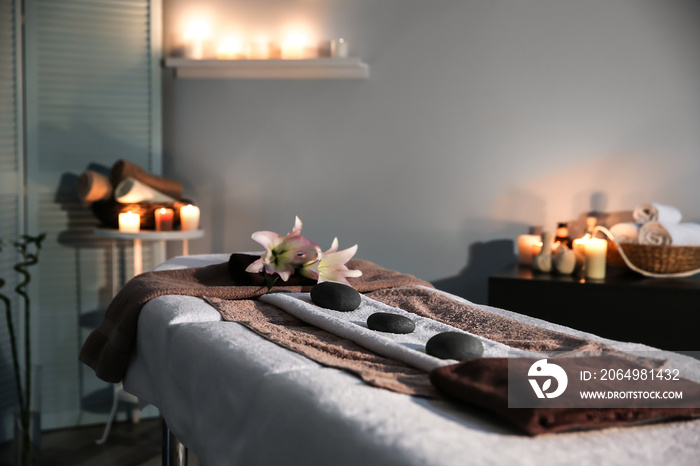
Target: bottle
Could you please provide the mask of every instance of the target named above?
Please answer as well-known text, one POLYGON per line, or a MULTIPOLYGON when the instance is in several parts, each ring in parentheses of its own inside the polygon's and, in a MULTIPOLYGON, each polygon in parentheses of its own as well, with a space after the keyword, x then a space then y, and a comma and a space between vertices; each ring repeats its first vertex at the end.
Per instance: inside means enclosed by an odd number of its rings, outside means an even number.
POLYGON ((557 226, 555 239, 554 240, 554 244, 558 243, 565 246, 571 250, 572 245, 572 241, 569 235, 568 224, 565 222, 560 222, 557 226))

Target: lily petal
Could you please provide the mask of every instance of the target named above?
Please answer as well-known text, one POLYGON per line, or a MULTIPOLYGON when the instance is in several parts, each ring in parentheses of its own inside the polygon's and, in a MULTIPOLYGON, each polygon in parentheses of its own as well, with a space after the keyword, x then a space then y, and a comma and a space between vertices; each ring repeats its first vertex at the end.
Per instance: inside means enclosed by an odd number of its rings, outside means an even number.
POLYGON ((280 235, 274 232, 268 231, 257 231, 252 234, 251 238, 263 246, 268 251, 274 247, 279 240, 280 235))
POLYGON ((249 265, 245 270, 247 272, 254 273, 258 273, 263 271, 264 265, 263 258, 261 257, 249 265))
POLYGON ((302 222, 297 215, 296 217, 295 215, 295 222, 294 227, 290 235, 297 235, 301 233, 302 226, 303 226, 302 222))

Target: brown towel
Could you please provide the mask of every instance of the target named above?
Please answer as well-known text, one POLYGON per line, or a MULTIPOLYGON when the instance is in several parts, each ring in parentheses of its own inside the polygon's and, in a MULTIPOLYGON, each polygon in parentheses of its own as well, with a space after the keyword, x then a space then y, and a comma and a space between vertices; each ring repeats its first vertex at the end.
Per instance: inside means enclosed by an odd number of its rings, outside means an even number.
MULTIPOLYGON (((509 408, 509 383, 518 385, 511 388, 511 396, 529 402, 533 402, 522 397, 529 396, 538 402, 526 376, 528 370, 537 359, 525 358, 485 358, 465 361, 454 365, 440 367, 430 372, 430 380, 437 389, 451 398, 484 408, 505 419, 529 435, 648 423, 677 419, 700 417, 700 384, 683 379, 668 382, 664 385, 668 390, 683 391, 683 400, 668 400, 652 404, 645 400, 633 401, 581 400, 579 394, 580 390, 625 390, 630 382, 622 380, 604 383, 599 380, 585 382, 576 377, 570 377, 564 394, 571 398, 542 399, 538 407, 524 408, 509 408), (519 377, 509 377, 509 363, 511 367, 511 374, 526 374, 519 377), (558 407, 547 407, 547 403, 555 400, 558 407), (608 405, 613 407, 599 407, 608 405)), ((561 366, 570 374, 582 370, 597 371, 600 380, 602 367, 618 367, 627 370, 644 370, 645 366, 630 360, 612 355, 602 357, 577 357, 556 359, 556 364, 561 366)), ((511 397, 511 403, 518 401, 511 397)))
POLYGON ((182 183, 176 180, 171 179, 151 174, 146 171, 142 168, 125 160, 119 160, 111 167, 110 180, 114 188, 123 180, 128 177, 139 181, 177 200, 182 199, 183 190, 182 183))
POLYGON ((447 324, 488 339, 502 343, 510 347, 530 351, 549 353, 554 352, 558 353, 572 351, 588 352, 615 351, 608 346, 586 339, 539 327, 521 322, 514 319, 489 312, 470 305, 459 302, 435 290, 416 287, 399 287, 379 290, 369 293, 368 296, 391 306, 400 308, 447 324))
MULTIPOLYGON (((236 300, 253 298, 267 292, 262 275, 243 272, 246 266, 256 260, 256 256, 233 254, 229 262, 205 267, 147 272, 131 279, 114 298, 110 304, 100 325, 88 337, 81 350, 79 360, 94 369, 98 377, 106 381, 116 383, 123 379, 135 340, 139 313, 143 305, 151 299, 165 295, 182 295, 236 300), (237 273, 231 274, 229 268, 237 273)), ((389 287, 411 285, 431 285, 414 277, 382 268, 368 261, 352 259, 348 264, 349 269, 360 269, 364 275, 348 280, 360 292, 367 292, 389 287)), ((273 287, 271 291, 309 292, 314 282, 296 275, 287 282, 273 287)))
POLYGON ((425 372, 402 363, 379 355, 355 343, 308 324, 275 306, 255 300, 223 300, 216 298, 206 298, 207 302, 220 312, 224 320, 240 323, 267 339, 323 365, 347 371, 358 376, 367 384, 405 394, 436 398, 442 397, 431 384, 425 372))
POLYGON ((80 175, 77 185, 77 193, 80 199, 87 204, 102 200, 110 199, 112 197, 113 189, 109 179, 106 176, 92 170, 87 170, 80 175))

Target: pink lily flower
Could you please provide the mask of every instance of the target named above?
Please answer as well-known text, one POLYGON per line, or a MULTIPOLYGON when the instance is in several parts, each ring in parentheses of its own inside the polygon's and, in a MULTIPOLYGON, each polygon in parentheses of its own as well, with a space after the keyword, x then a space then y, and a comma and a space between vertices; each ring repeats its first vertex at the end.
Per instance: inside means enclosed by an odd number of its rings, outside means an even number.
POLYGON ((331 248, 325 252, 319 254, 318 260, 307 262, 300 269, 300 273, 304 276, 316 280, 320 283, 326 281, 341 283, 350 285, 346 277, 358 277, 362 275, 361 270, 351 270, 345 265, 357 252, 358 246, 356 245, 342 251, 338 251, 338 239, 334 238, 331 248))
POLYGON ((269 231, 259 231, 252 234, 252 239, 259 243, 265 248, 265 252, 255 261, 246 268, 246 272, 257 273, 264 271, 269 275, 278 274, 281 279, 286 282, 293 273, 296 267, 308 262, 317 260, 321 248, 301 235, 302 221, 296 216, 293 230, 285 236, 269 231))

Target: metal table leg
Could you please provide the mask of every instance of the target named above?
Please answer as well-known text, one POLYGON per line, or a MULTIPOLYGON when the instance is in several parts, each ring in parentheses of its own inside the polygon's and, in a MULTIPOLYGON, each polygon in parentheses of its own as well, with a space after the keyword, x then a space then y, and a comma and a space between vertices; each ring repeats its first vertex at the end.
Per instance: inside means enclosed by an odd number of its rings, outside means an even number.
POLYGON ((162 422, 162 466, 187 466, 187 448, 179 442, 173 433, 169 429, 164 419, 162 422))

